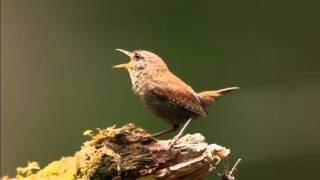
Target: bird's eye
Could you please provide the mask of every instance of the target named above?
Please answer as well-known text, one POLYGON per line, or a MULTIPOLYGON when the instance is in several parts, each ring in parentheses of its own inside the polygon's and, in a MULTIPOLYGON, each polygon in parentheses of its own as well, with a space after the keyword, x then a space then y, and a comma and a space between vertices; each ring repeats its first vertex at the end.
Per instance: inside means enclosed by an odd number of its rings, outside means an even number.
POLYGON ((140 60, 144 58, 138 53, 135 53, 134 57, 136 60, 140 60))

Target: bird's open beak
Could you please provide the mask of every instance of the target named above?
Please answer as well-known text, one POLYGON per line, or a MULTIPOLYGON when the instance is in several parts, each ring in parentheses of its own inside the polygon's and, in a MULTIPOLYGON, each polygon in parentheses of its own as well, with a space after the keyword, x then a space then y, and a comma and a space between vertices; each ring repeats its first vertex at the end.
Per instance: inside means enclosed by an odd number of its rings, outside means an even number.
MULTIPOLYGON (((130 63, 121 64, 113 66, 113 68, 122 68, 129 69, 132 65, 132 61, 128 62, 130 63)), ((121 52, 125 54, 131 58, 133 55, 134 54, 130 52, 122 49, 116 49, 116 50, 121 52)))

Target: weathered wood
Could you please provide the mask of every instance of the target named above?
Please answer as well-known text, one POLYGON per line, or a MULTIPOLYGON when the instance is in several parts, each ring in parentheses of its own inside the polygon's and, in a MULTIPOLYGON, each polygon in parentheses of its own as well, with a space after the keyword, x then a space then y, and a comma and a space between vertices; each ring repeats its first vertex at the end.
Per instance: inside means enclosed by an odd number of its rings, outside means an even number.
MULTIPOLYGON (((203 136, 197 133, 192 135, 188 134, 184 136, 170 149, 168 148, 169 140, 159 140, 152 138, 150 134, 144 130, 136 127, 132 124, 128 124, 123 127, 119 128, 112 127, 101 130, 95 135, 90 131, 86 131, 86 135, 90 136, 91 140, 85 142, 80 151, 76 152, 74 156, 70 157, 65 157, 58 161, 53 162, 43 169, 35 173, 31 173, 33 168, 20 168, 17 178, 22 179, 28 177, 29 179, 46 178, 61 179, 59 178, 72 179, 123 179, 127 180, 134 179, 146 180, 153 179, 203 179, 211 171, 215 169, 215 165, 230 153, 229 149, 223 147, 215 144, 208 145, 203 136)), ((5 176, 3 179, 9 178, 5 176)))

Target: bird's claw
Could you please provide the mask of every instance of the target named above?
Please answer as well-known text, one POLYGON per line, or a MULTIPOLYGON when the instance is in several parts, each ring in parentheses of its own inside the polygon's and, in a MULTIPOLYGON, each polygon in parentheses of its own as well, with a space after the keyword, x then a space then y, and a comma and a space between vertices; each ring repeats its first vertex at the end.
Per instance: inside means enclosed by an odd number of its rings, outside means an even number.
POLYGON ((169 149, 171 149, 177 142, 180 138, 180 136, 175 136, 174 139, 173 137, 169 143, 169 149))

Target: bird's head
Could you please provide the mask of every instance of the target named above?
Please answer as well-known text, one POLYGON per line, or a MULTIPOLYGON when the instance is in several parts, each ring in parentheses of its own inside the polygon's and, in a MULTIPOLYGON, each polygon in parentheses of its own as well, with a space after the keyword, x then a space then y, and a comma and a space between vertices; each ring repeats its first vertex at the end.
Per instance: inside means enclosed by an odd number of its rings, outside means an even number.
POLYGON ((166 65, 162 59, 157 55, 151 52, 143 50, 137 50, 130 52, 125 50, 119 49, 115 49, 129 56, 130 60, 128 63, 116 65, 112 68, 123 68, 128 70, 130 74, 131 77, 137 74, 141 74, 142 73, 146 75, 155 75, 154 73, 160 74, 159 73, 167 71, 168 69, 166 65))

